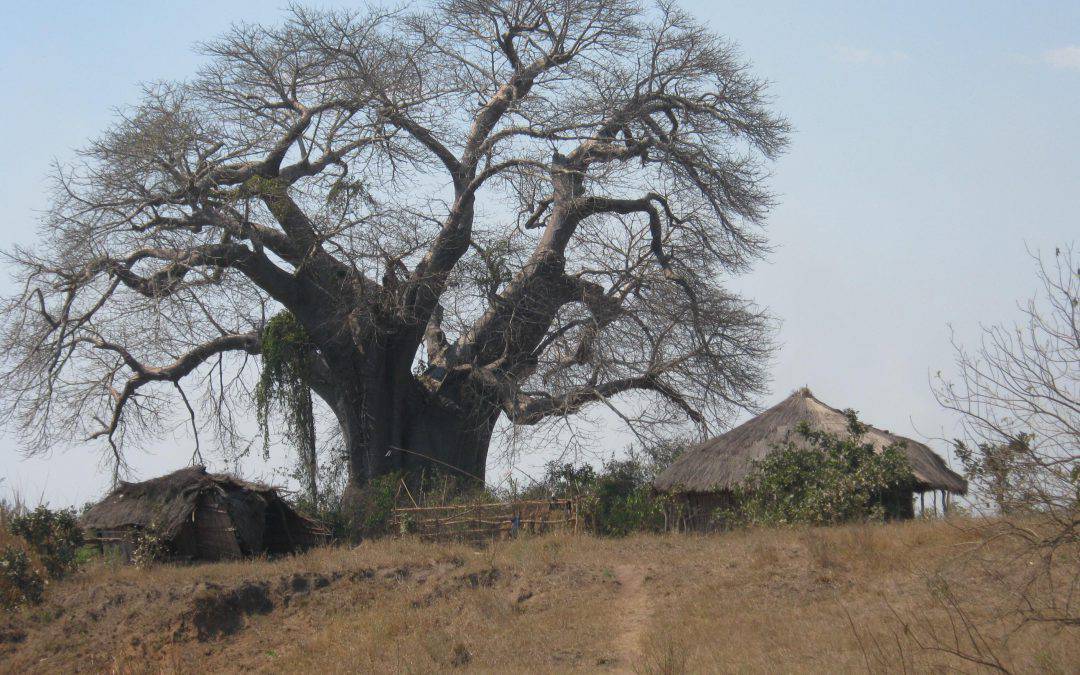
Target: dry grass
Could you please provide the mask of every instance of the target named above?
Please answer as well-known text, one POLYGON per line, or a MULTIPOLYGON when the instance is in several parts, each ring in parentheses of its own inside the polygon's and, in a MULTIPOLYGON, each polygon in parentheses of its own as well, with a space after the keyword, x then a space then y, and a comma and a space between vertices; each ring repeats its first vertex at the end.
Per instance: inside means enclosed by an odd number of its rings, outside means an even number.
MULTIPOLYGON (((647 672, 820 672, 837 671, 906 672, 976 670, 975 665, 941 650, 948 649, 983 658, 988 643, 1001 666, 1021 672, 1074 672, 1080 660, 1080 632, 994 620, 1003 601, 1001 579, 981 565, 970 565, 964 552, 976 550, 977 539, 969 532, 943 523, 918 523, 745 533, 729 536, 721 559, 713 559, 717 549, 703 542, 704 549, 685 550, 678 571, 668 569, 659 584, 670 590, 657 609, 649 639, 647 672), (972 645, 962 619, 970 620, 984 642, 972 645), (962 601, 955 607, 942 600, 940 589, 949 588, 962 601), (676 654, 677 668, 669 667, 676 654)), ((1004 549, 999 560, 1009 559, 1004 549)))
POLYGON ((201 672, 205 670, 427 672, 460 669, 490 672, 616 670, 656 673, 704 672, 973 671, 978 668, 936 648, 956 637, 957 609, 941 601, 942 582, 964 599, 962 609, 1003 664, 1016 671, 1074 672, 1080 660, 1080 634, 1043 625, 1016 625, 992 619, 1005 600, 1001 580, 980 565, 943 562, 974 548, 974 536, 948 523, 918 523, 735 533, 705 537, 675 535, 606 540, 582 536, 555 536, 509 542, 485 551, 404 541, 367 542, 355 549, 328 549, 285 560, 158 568, 147 571, 102 565, 54 587, 46 604, 0 622, 0 670, 39 671, 83 670, 201 672))

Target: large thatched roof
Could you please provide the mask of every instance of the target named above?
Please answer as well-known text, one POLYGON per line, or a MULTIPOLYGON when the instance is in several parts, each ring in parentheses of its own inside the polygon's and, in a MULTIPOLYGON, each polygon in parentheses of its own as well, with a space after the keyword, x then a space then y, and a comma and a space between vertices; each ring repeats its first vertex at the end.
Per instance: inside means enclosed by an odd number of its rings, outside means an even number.
POLYGON ((260 484, 246 482, 228 475, 207 473, 205 466, 191 466, 160 477, 137 483, 123 482, 100 502, 89 509, 82 517, 84 527, 97 530, 123 529, 131 527, 152 528, 168 540, 176 535, 197 507, 200 495, 209 490, 228 492, 240 490, 256 494, 276 508, 287 509, 291 516, 311 524, 314 529, 323 530, 321 526, 295 512, 279 497, 274 489, 260 484))
MULTIPOLYGON (((705 492, 734 488, 746 479, 756 461, 763 459, 778 445, 790 441, 800 445, 805 440, 795 432, 799 423, 805 421, 814 429, 836 434, 846 434, 848 420, 842 412, 819 401, 807 388, 802 388, 775 406, 728 432, 690 448, 654 481, 654 487, 662 491, 705 492)), ((924 444, 869 426, 863 440, 879 449, 897 443, 902 443, 920 490, 939 489, 962 494, 966 492, 967 484, 963 478, 948 468, 943 459, 924 444)))

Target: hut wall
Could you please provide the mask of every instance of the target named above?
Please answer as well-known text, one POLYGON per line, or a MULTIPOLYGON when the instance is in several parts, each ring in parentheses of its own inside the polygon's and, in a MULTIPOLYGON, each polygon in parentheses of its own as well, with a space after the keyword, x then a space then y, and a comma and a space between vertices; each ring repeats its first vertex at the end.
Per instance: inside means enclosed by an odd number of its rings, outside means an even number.
POLYGON ((166 542, 170 555, 174 556, 181 559, 193 559, 198 557, 200 552, 198 534, 196 526, 196 515, 194 510, 191 515, 171 541, 166 542))
POLYGON ((297 550, 304 550, 327 543, 330 539, 329 532, 319 525, 299 515, 284 503, 281 499, 274 496, 268 496, 265 514, 265 527, 263 541, 266 552, 273 554, 280 554, 293 552, 297 550))
POLYGON ((914 490, 909 488, 896 491, 885 496, 882 502, 887 518, 900 520, 911 519, 914 517, 914 490))
POLYGON ((266 529, 266 500, 256 493, 245 490, 231 490, 222 499, 235 531, 236 539, 243 555, 256 555, 262 553, 264 549, 264 533, 266 529))
POLYGON ((133 542, 135 531, 130 528, 114 529, 93 531, 89 537, 96 542, 105 558, 119 560, 125 562, 132 560, 133 542))
POLYGON ((265 515, 264 545, 268 553, 285 553, 295 550, 300 543, 299 539, 301 534, 298 528, 290 527, 295 524, 290 522, 289 513, 279 501, 271 499, 268 504, 265 515), (293 529, 298 529, 294 534, 293 529))
POLYGON ((225 497, 216 491, 207 491, 200 497, 193 515, 192 534, 197 546, 198 557, 207 560, 234 559, 242 556, 235 525, 229 513, 225 497))
POLYGON ((700 492, 682 493, 677 495, 667 513, 667 529, 703 532, 724 529, 726 525, 721 516, 721 512, 734 506, 735 502, 732 493, 726 490, 712 492, 700 492))

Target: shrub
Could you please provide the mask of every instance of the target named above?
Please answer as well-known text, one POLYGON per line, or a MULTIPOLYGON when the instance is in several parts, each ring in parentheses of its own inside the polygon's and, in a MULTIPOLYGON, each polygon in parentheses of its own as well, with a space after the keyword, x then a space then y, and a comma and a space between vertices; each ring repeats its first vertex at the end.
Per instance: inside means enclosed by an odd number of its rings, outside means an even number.
POLYGON ((51 510, 44 506, 39 506, 32 511, 12 517, 8 526, 12 534, 22 538, 37 555, 50 578, 60 578, 75 568, 79 548, 83 543, 83 535, 73 509, 59 510, 51 510))
POLYGON ((349 538, 351 522, 342 506, 340 494, 332 495, 325 495, 320 493, 314 503, 307 495, 291 500, 291 505, 299 512, 315 519, 328 528, 334 540, 345 540, 349 538))
POLYGON ((83 538, 74 510, 51 510, 42 505, 31 511, 18 504, 12 505, 0 501, 0 606, 11 608, 26 604, 36 604, 41 601, 48 578, 61 578, 77 566, 83 538))
POLYGON ((789 441, 755 465, 744 487, 736 491, 733 517, 738 521, 761 524, 831 524, 859 520, 876 520, 898 515, 911 488, 912 476, 907 459, 899 445, 889 446, 878 453, 871 444, 861 442, 866 427, 858 421, 853 411, 845 411, 849 419, 848 435, 844 437, 814 430, 804 422, 797 427, 797 432, 808 445, 803 447, 789 441))
MULTIPOLYGON (((342 498, 347 481, 348 464, 344 449, 339 446, 328 445, 320 450, 320 460, 317 467, 318 474, 317 481, 318 488, 313 500, 310 489, 302 489, 289 500, 291 505, 300 512, 316 519, 326 526, 335 540, 344 540, 350 537, 351 520, 342 504, 342 498)), ((284 472, 284 479, 294 481, 304 486, 308 478, 307 471, 298 465, 284 472)))
POLYGON ((130 561, 136 568, 148 569, 166 558, 168 553, 165 541, 156 530, 152 528, 138 531, 133 538, 130 561))
POLYGON ((37 604, 41 602, 44 593, 45 579, 42 568, 35 561, 24 545, 17 543, 11 543, 0 548, 0 607, 11 609, 26 604, 37 604))
POLYGON ((599 473, 591 465, 581 465, 550 463, 539 490, 531 490, 529 496, 539 496, 537 492, 556 498, 578 498, 580 512, 588 529, 600 535, 613 536, 624 536, 637 531, 660 531, 665 524, 664 509, 667 497, 654 494, 650 486, 651 470, 648 463, 631 453, 631 458, 605 462, 599 473))
POLYGON ((10 609, 26 604, 35 604, 41 601, 45 584, 45 571, 37 557, 24 539, 12 533, 10 529, 10 521, 24 511, 20 503, 12 504, 0 499, 0 608, 10 609))
POLYGON ((336 521, 340 521, 344 529, 349 535, 378 536, 388 534, 391 519, 395 505, 402 474, 396 472, 372 478, 360 492, 357 498, 348 504, 348 513, 343 513, 339 510, 329 510, 329 515, 336 521))
POLYGON ((587 520, 597 534, 612 536, 624 536, 637 531, 656 531, 663 528, 664 521, 663 498, 653 494, 644 468, 641 463, 634 460, 612 461, 606 463, 595 482, 593 492, 585 501, 583 505, 587 520))

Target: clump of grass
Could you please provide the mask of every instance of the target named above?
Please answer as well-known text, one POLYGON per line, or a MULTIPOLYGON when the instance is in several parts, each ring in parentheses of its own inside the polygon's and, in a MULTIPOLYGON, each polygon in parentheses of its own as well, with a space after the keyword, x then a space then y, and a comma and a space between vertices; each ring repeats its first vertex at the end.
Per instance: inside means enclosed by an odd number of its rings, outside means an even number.
POLYGON ((654 675, 680 675, 691 672, 688 666, 695 646, 668 634, 655 643, 646 645, 642 652, 641 661, 638 672, 654 675))

